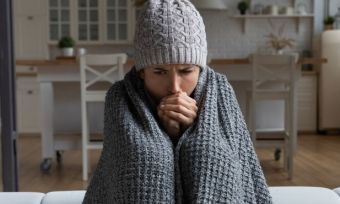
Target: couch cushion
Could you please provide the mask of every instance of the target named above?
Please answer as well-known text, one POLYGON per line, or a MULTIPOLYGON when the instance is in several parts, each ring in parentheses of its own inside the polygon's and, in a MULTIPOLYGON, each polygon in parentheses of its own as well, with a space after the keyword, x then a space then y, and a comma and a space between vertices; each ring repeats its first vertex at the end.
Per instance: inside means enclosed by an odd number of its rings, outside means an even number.
POLYGON ((86 190, 82 190, 80 191, 58 191, 50 192, 46 194, 42 201, 42 204, 81 204, 84 198, 86 190))
POLYGON ((43 198, 45 194, 44 193, 30 192, 0 192, 0 203, 3 204, 40 204, 42 199, 43 198))
POLYGON ((288 187, 269 187, 270 192, 273 198, 273 200, 274 204, 302 204, 306 203, 311 204, 340 204, 340 197, 333 191, 329 189, 320 187, 294 187, 290 186, 288 187))

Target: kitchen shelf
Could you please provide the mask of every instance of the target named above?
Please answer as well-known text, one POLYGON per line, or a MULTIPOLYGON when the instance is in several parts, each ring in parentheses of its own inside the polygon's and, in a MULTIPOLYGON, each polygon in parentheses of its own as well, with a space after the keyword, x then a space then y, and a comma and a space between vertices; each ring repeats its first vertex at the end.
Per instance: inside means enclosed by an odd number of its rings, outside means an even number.
POLYGON ((300 19, 304 19, 313 18, 314 16, 313 14, 299 15, 254 15, 249 14, 245 15, 234 15, 233 18, 240 19, 242 20, 242 25, 243 23, 242 30, 244 34, 246 30, 246 26, 248 19, 296 19, 296 31, 299 32, 300 19))

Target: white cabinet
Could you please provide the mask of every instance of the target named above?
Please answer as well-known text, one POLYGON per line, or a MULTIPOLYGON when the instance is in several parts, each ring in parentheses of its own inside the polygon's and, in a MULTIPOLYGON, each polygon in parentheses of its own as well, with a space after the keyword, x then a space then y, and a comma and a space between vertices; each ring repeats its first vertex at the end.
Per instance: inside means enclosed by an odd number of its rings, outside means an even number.
POLYGON ((47 48, 47 43, 45 39, 44 30, 46 30, 44 24, 44 19, 36 16, 16 16, 15 21, 15 51, 17 59, 46 59, 48 55, 47 48))
POLYGON ((305 74, 299 79, 298 88, 298 130, 301 131, 316 132, 317 128, 317 75, 315 74, 305 74))
MULTIPOLYGON (((47 1, 45 0, 14 0, 13 3, 14 22, 15 48, 15 53, 16 59, 48 59, 47 34, 47 1)), ((18 129, 20 133, 35 133, 40 132, 39 107, 39 88, 35 73, 36 67, 18 66, 16 68, 17 78, 16 82, 17 110, 17 119, 18 129)))
POLYGON ((14 0, 14 4, 13 5, 15 10, 14 10, 16 15, 24 15, 31 16, 42 15, 46 14, 45 5, 43 0, 14 0))
POLYGON ((46 20, 47 14, 46 10, 44 6, 46 2, 43 0, 15 0, 13 8, 14 8, 14 17, 15 49, 16 59, 47 59, 48 55, 46 30, 47 22, 46 20))
POLYGON ((55 43, 63 36, 68 35, 74 38, 78 43, 87 43, 91 44, 106 43, 131 43, 133 39, 135 19, 135 12, 134 1, 130 0, 105 0, 101 1, 95 0, 76 0, 72 1, 68 0, 50 0, 47 7, 49 18, 48 26, 49 40, 51 43, 55 43))
POLYGON ((17 85, 17 115, 18 129, 19 133, 36 133, 40 132, 40 122, 39 117, 40 119, 39 108, 40 100, 39 88, 36 76, 32 75, 22 76, 18 75, 16 87, 17 85))

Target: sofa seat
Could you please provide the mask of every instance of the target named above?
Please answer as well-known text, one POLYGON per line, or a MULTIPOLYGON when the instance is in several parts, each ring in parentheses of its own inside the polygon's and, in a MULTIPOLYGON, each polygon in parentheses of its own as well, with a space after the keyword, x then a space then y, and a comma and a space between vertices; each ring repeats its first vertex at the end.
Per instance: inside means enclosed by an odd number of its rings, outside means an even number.
POLYGON ((286 187, 279 186, 281 187, 270 187, 269 189, 271 194, 273 198, 273 203, 276 204, 305 204, 303 203, 310 204, 340 204, 340 194, 337 194, 337 192, 327 188, 317 187, 296 187, 292 186, 286 187))
MULTIPOLYGON (((335 189, 333 190, 325 188, 319 187, 312 187, 290 186, 285 187, 279 186, 281 187, 269 187, 270 192, 273 198, 273 203, 276 204, 340 204, 340 188, 335 189)), ((79 191, 56 191, 47 193, 17 192, 0 192, 0 204, 81 204, 83 200, 85 193, 84 189, 79 191)))
POLYGON ((44 193, 32 192, 0 192, 0 204, 41 204, 41 202, 45 195, 44 193))
POLYGON ((50 192, 46 194, 42 200, 41 204, 81 204, 85 195, 85 192, 87 191, 81 190, 79 191, 60 191, 50 192))

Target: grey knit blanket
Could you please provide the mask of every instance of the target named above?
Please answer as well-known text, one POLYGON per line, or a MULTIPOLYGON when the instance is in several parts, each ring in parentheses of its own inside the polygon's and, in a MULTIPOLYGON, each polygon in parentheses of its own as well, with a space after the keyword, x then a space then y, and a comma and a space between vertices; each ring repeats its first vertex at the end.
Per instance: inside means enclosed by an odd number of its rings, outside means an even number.
POLYGON ((192 97, 198 102, 199 112, 195 123, 183 133, 176 146, 171 141, 165 132, 160 126, 154 108, 150 102, 141 80, 134 68, 128 73, 122 81, 115 83, 107 93, 105 106, 104 143, 101 157, 85 196, 84 203, 164 203, 168 204, 177 203, 258 203, 263 204, 272 202, 260 165, 251 142, 249 134, 233 90, 224 75, 218 74, 208 67, 201 71, 198 83, 192 97))

